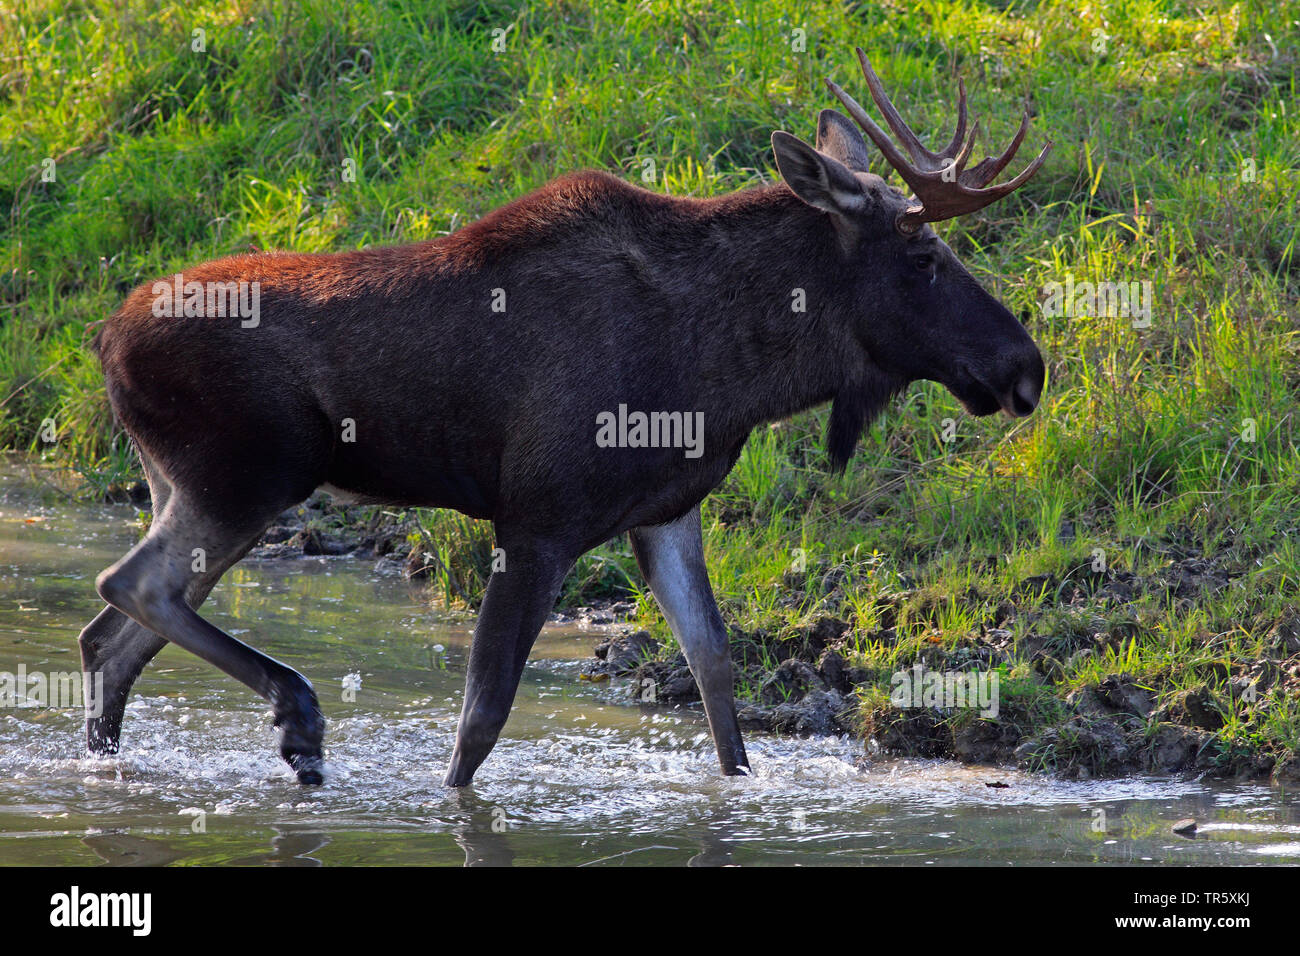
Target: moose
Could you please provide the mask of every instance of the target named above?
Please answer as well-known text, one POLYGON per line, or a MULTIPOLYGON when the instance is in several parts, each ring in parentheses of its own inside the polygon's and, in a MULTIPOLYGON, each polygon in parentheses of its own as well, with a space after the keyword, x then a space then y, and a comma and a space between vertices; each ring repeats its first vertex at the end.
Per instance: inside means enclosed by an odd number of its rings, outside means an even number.
POLYGON ((957 132, 940 153, 926 149, 893 106, 864 53, 856 51, 870 92, 901 147, 839 85, 825 81, 852 118, 830 109, 820 112, 815 147, 784 131, 770 136, 781 181, 703 200, 658 194, 601 171, 568 174, 448 235, 425 242, 332 254, 261 252, 213 260, 176 276, 177 289, 255 289, 256 321, 207 306, 159 314, 157 284, 137 287, 93 339, 116 420, 134 442, 152 495, 153 521, 143 538, 95 581, 106 607, 79 635, 84 668, 103 675, 102 699, 87 713, 86 742, 91 754, 116 754, 128 691, 151 658, 170 641, 242 682, 270 702, 281 755, 303 785, 322 784, 324 719, 313 688, 300 673, 220 630, 196 612, 211 590, 282 512, 322 488, 348 502, 449 509, 490 521, 506 567, 491 574, 472 638, 462 711, 444 785, 465 787, 494 746, 507 719, 527 657, 571 567, 584 552, 623 533, 696 679, 723 774, 750 772, 735 709, 728 637, 711 589, 702 542, 700 503, 732 469, 752 429, 830 401, 827 450, 832 468, 844 469, 865 426, 907 385, 922 378, 944 384, 972 415, 1028 416, 1039 401, 1046 371, 1040 353, 1019 320, 976 282, 929 224, 978 210, 1016 190, 1040 169, 1051 143, 1013 180, 989 186, 1014 156, 1029 126, 1028 110, 1007 150, 966 168, 979 124, 967 135, 965 87, 959 83, 957 132), (626 410, 667 411, 701 426, 689 455, 670 441, 596 441, 600 423, 626 410), (864 131, 910 188, 910 198, 870 172, 864 131))

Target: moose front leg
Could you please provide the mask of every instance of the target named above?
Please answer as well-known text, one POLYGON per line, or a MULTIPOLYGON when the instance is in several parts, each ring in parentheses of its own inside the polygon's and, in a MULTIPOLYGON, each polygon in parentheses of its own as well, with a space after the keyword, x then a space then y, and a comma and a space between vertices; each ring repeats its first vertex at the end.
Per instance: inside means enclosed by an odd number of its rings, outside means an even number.
POLYGON ((508 543, 498 528, 498 541, 503 545, 506 569, 492 572, 475 629, 467 671, 465 698, 450 765, 444 783, 450 787, 465 787, 494 746, 507 719, 529 653, 552 606, 572 561, 537 543, 508 543))
POLYGON ((698 506, 677 520, 664 525, 636 528, 631 533, 632 547, 639 565, 676 638, 684 652, 701 694, 723 774, 731 775, 748 773, 749 767, 735 711, 732 668, 727 634, 710 587, 704 557, 698 506))

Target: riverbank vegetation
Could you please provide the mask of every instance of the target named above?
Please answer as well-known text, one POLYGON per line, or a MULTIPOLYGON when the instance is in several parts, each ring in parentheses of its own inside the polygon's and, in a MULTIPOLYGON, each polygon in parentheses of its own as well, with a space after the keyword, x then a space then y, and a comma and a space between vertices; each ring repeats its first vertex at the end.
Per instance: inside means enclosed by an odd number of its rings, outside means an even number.
MULTIPOLYGON (((1027 98, 1035 114, 1026 155, 1049 137, 1056 145, 1040 175, 1005 202, 939 229, 976 276, 1023 318, 1046 356, 1050 376, 1041 408, 1029 420, 970 419, 940 385, 916 384, 868 431, 844 476, 825 468, 826 408, 756 431, 733 473, 704 506, 706 545, 724 618, 764 664, 742 667, 741 693, 757 701, 774 668, 797 659, 852 704, 837 721, 898 751, 1006 760, 1070 772, 1192 769, 1296 779, 1300 728, 1300 403, 1297 25, 1293 12, 1262 2, 1154 0, 1086 4, 925 0, 919 3, 679 2, 177 2, 23 0, 0 19, 0 446, 41 456, 85 495, 119 494, 139 478, 133 455, 113 426, 88 335, 134 285, 203 260, 252 248, 324 251, 438 237, 564 171, 596 166, 665 192, 706 196, 775 179, 769 132, 784 128, 811 140, 829 75, 865 100, 851 50, 863 45, 902 111, 925 136, 947 139, 958 75, 965 78, 986 145, 1008 141, 1027 98), (939 671, 976 667, 1001 674, 1002 715, 896 706, 890 678, 920 661, 939 671), (1098 283, 1123 289, 1128 310, 1097 302, 1098 283), (826 671, 829 650, 848 668, 848 684, 826 671)), ((417 550, 433 553, 434 594, 472 607, 490 569, 491 526, 445 512, 412 518, 417 550)), ((666 663, 676 651, 623 541, 582 558, 565 588, 566 604, 629 597, 666 663)), ((802 671, 777 689, 786 699, 817 691, 802 671)))

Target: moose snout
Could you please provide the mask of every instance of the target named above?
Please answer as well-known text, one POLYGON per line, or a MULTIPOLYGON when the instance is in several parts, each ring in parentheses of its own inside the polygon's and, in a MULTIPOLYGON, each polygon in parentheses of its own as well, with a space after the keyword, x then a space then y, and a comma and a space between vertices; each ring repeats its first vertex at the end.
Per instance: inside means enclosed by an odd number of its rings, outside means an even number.
POLYGON ((1012 390, 1009 403, 1003 404, 1007 411, 1014 416, 1019 417, 1027 416, 1033 412, 1037 406, 1041 391, 1040 386, 1029 374, 1021 377, 1012 390))
POLYGON ((993 414, 1000 410, 1013 418, 1025 417, 1033 413, 1039 402, 1045 379, 1045 366, 1036 346, 1025 334, 1023 341, 985 355, 985 360, 959 363, 957 379, 948 386, 971 414, 981 416, 993 414))
POLYGON ((1036 347, 1030 345, 1030 353, 1019 363, 1019 368, 1014 369, 1010 377, 1012 384, 1008 389, 998 395, 999 403, 1005 412, 1012 417, 1024 417, 1029 415, 1036 409, 1041 396, 1045 375, 1045 367, 1036 347))

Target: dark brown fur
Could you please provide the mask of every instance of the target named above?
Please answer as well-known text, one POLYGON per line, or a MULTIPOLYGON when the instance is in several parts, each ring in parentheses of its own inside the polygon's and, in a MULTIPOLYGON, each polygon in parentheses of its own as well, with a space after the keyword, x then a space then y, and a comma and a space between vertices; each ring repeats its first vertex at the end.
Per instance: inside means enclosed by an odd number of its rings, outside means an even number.
POLYGON ((237 319, 156 318, 149 283, 137 289, 100 332, 99 347, 114 410, 135 441, 177 480, 216 482, 236 501, 264 495, 269 463, 295 501, 325 482, 372 501, 459 509, 481 519, 519 515, 535 530, 566 531, 585 549, 635 525, 668 521, 692 506, 723 477, 752 427, 843 394, 832 427, 834 458, 843 465, 862 426, 900 384, 868 367, 852 339, 851 317, 836 299, 834 269, 809 267, 836 259, 824 217, 778 185, 707 201, 654 195, 601 172, 567 176, 442 240, 335 255, 267 253, 229 257, 183 272, 185 281, 258 281, 261 286, 261 325, 245 330, 237 319), (703 411, 707 455, 693 462, 673 448, 640 453, 595 447, 595 416, 622 403, 633 409, 703 411), (612 507, 600 499, 620 471, 641 477, 632 501, 612 507), (807 313, 791 312, 791 289, 804 288, 811 304, 807 313), (345 417, 358 423, 355 445, 337 440, 345 417), (776 238, 801 252, 798 258, 772 255, 776 238), (495 288, 506 290, 506 312, 490 311, 495 288), (484 363, 483 355, 518 359, 484 363))

